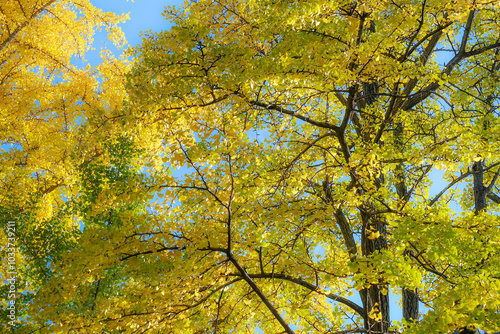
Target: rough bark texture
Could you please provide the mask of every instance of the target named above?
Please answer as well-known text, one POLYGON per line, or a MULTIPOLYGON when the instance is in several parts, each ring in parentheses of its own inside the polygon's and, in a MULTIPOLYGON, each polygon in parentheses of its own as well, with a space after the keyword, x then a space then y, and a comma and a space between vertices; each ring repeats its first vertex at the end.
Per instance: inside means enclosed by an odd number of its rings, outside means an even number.
POLYGON ((413 321, 418 319, 419 309, 418 300, 418 296, 416 292, 416 289, 414 290, 407 289, 403 289, 403 318, 408 321, 413 321))
MULTIPOLYGON (((368 317, 367 326, 368 333, 388 333, 390 325, 389 299, 388 295, 389 287, 386 281, 379 280, 378 284, 372 284, 364 293, 365 299, 363 303, 367 312, 378 309, 382 316, 381 320, 375 320, 368 317), (381 292, 385 289, 385 293, 381 292)), ((364 256, 369 256, 382 250, 387 247, 386 237, 387 233, 385 224, 376 220, 376 218, 366 218, 369 216, 365 216, 366 220, 364 225, 369 227, 363 229, 362 241, 362 251, 364 256), (368 229, 380 232, 380 237, 373 240, 367 239, 366 232, 368 229)))
MULTIPOLYGON (((474 208, 476 214, 485 209, 486 207, 486 201, 487 189, 484 185, 484 163, 482 160, 474 163, 472 168, 473 172, 473 181, 474 203, 475 203, 474 208)), ((463 327, 459 330, 459 334, 473 334, 477 331, 470 328, 463 327)))
MULTIPOLYGON (((380 280, 377 284, 372 284, 369 288, 361 290, 360 295, 366 313, 377 310, 381 313, 381 320, 375 320, 365 315, 365 328, 368 333, 388 333, 390 325, 390 309, 388 293, 389 289, 389 285, 384 280, 380 280)), ((365 214, 362 214, 363 226, 361 240, 361 250, 363 256, 369 256, 382 250, 387 247, 387 242, 386 238, 387 234, 386 225, 384 221, 380 221, 378 217, 374 217, 367 213, 374 209, 370 203, 366 203, 365 214), (368 238, 369 231, 380 232, 380 237, 372 240, 368 238)), ((375 103, 379 92, 379 84, 375 82, 363 83, 363 97, 362 101, 365 107, 369 107, 371 104, 375 103)), ((374 183, 376 187, 380 187, 384 181, 384 176, 381 174, 373 178, 374 183)), ((365 122, 371 123, 370 114, 365 118, 365 122)), ((374 31, 374 26, 372 25, 369 30, 374 31)))
MULTIPOLYGON (((402 295, 403 313, 403 317, 406 321, 410 322, 418 319, 419 315, 418 293, 417 289, 409 289, 403 288, 402 295)), ((396 182, 395 186, 399 199, 401 200, 405 199, 407 192, 407 188, 405 183, 404 166, 401 162, 396 168, 396 182)), ((401 151, 403 148, 403 127, 401 123, 396 124, 394 133, 395 135, 395 141, 401 151)), ((404 255, 409 256, 414 255, 414 251, 410 250, 406 250, 404 255)))
POLYGON ((483 183, 484 173, 483 161, 479 161, 474 163, 473 168, 473 182, 474 190, 475 212, 478 213, 486 207, 486 197, 487 193, 486 188, 483 183))
MULTIPOLYGON (((388 333, 390 325, 389 298, 388 299, 389 284, 380 278, 378 284, 373 284, 361 294, 366 312, 374 311, 376 309, 380 312, 382 316, 380 320, 375 320, 369 317, 365 317, 365 327, 368 333, 388 333)), ((362 214, 363 224, 361 242, 362 252, 363 256, 369 256, 383 249, 387 248, 387 233, 385 221, 380 221, 379 217, 373 216, 367 214, 372 208, 372 203, 366 203, 366 213, 362 214), (373 240, 369 239, 367 234, 369 230, 379 232, 380 236, 373 240)), ((360 109, 367 108, 376 102, 379 92, 379 83, 375 81, 371 82, 366 82, 362 84, 363 95, 359 105, 360 109)), ((380 187, 384 181, 383 173, 379 173, 373 180, 376 187, 380 187)), ((372 20, 367 30, 373 33, 375 32, 375 24, 372 20)), ((365 120, 369 124, 373 122, 369 114, 365 120)), ((379 140, 379 145, 384 145, 379 140)))

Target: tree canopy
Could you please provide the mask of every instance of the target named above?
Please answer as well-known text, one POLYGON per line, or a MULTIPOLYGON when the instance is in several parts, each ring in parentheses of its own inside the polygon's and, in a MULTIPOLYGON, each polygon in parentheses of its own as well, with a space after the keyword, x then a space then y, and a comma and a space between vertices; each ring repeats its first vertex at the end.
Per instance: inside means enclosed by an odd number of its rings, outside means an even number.
MULTIPOLYGON (((72 61, 77 57, 84 57, 85 52, 91 47, 92 37, 95 31, 104 28, 109 31, 110 39, 120 46, 124 46, 125 40, 118 26, 126 18, 96 8, 87 0, 70 1, 40 0, 5 0, 0 2, 0 136, 1 144, 0 161, 1 189, 0 200, 2 264, 0 271, 0 277, 3 283, 12 276, 7 257, 7 248, 15 249, 15 265, 17 296, 16 315, 24 319, 33 296, 41 284, 49 278, 54 261, 74 243, 78 232, 77 221, 71 216, 66 199, 79 192, 77 185, 77 174, 80 169, 80 159, 88 159, 99 154, 98 149, 89 134, 95 131, 91 126, 83 126, 94 120, 108 117, 123 105, 125 94, 123 75, 125 64, 108 53, 103 53, 103 62, 96 68, 75 66, 72 61), (9 236, 7 222, 15 222, 14 236, 9 236), (77 157, 75 152, 87 152, 77 157)), ((10 327, 7 306, 9 285, 2 284, 0 291, 2 298, 2 326, 10 327)))
MULTIPOLYGON (((142 44, 129 50, 132 66, 121 65, 105 83, 119 92, 107 98, 106 90, 88 93, 99 102, 108 98, 117 103, 89 104, 84 117, 66 132, 74 141, 42 143, 70 156, 71 183, 59 181, 47 172, 42 173, 61 191, 59 201, 46 203, 46 188, 21 187, 11 182, 12 194, 28 193, 38 200, 21 209, 3 204, 4 216, 24 219, 24 225, 53 231, 53 252, 38 257, 31 252, 41 247, 26 243, 23 250, 30 271, 25 274, 27 282, 37 282, 22 329, 43 333, 256 333, 441 333, 500 330, 500 240, 497 181, 500 171, 498 106, 500 55, 500 10, 496 1, 480 0, 253 1, 201 0, 165 10, 165 16, 175 25, 168 31, 146 34, 142 44), (401 307, 404 319, 390 319, 391 308, 401 307), (49 216, 47 206, 57 210, 49 216)), ((27 184, 39 182, 43 165, 35 165, 22 176, 27 184)), ((53 165, 61 166, 60 157, 47 150, 37 152, 53 165)), ((75 102, 64 106, 76 121, 84 103, 75 102)), ((17 161, 12 149, 4 154, 5 166, 14 166, 17 161)), ((6 179, 16 180, 15 168, 2 167, 6 179)), ((63 113, 45 122, 60 129, 63 113)), ((39 101, 22 109, 35 114, 41 105, 39 101)), ((67 104, 46 100, 48 111, 67 104)), ((68 86, 82 87, 74 77, 68 77, 68 86)), ((30 158, 31 151, 23 146, 22 156, 30 158)), ((25 74, 36 75, 34 67, 25 74)))

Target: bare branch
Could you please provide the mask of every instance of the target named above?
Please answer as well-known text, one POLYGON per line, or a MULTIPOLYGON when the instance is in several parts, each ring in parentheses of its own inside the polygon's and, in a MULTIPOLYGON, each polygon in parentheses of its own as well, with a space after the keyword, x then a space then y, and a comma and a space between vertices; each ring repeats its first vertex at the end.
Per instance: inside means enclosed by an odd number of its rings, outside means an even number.
POLYGON ((455 22, 452 21, 450 22, 449 22, 444 25, 440 26, 435 30, 429 33, 425 36, 419 41, 408 51, 406 53, 404 56, 403 60, 413 53, 418 47, 430 37, 436 35, 434 34, 439 33, 449 26, 455 22))
POLYGON ((326 332, 326 334, 341 334, 358 333, 364 333, 369 331, 366 329, 361 328, 357 328, 355 329, 345 330, 333 332, 329 331, 330 332, 326 332))
POLYGON ((465 58, 480 54, 481 54, 487 51, 498 48, 500 47, 500 42, 495 43, 478 49, 469 51, 464 54, 465 58))
POLYGON ((474 17, 475 11, 473 10, 472 9, 469 13, 468 19, 465 27, 460 46, 459 53, 465 53, 466 46, 469 36, 474 17))
MULTIPOLYGON (((456 184, 461 181, 465 178, 473 174, 473 170, 468 170, 467 172, 463 173, 458 177, 451 182, 438 194, 429 202, 429 206, 432 206, 448 189, 452 187, 456 184)), ((495 167, 496 166, 500 165, 500 162, 493 164, 488 167, 484 169, 484 172, 495 167)), ((492 186, 496 180, 496 177, 498 177, 498 174, 500 171, 497 171, 497 175, 496 176, 490 185, 489 187, 488 185, 488 191, 492 190, 491 189, 490 186, 492 186)))
POLYGON ((188 189, 193 190, 208 191, 208 189, 203 187, 196 186, 192 186, 174 185, 161 185, 157 187, 160 188, 173 188, 188 189))
POLYGON ((256 106, 265 108, 269 110, 274 110, 284 114, 292 116, 310 124, 323 128, 331 129, 336 132, 339 130, 339 127, 328 123, 324 122, 317 121, 291 110, 286 109, 276 104, 271 103, 267 103, 260 101, 249 101, 250 104, 256 106))
POLYGON ((500 167, 495 174, 492 180, 488 186, 487 185, 486 191, 487 193, 491 192, 491 191, 497 180, 499 176, 500 172, 500 167))
MULTIPOLYGON (((494 43, 475 50, 473 50, 466 52, 466 46, 471 27, 473 22, 474 16, 474 11, 470 11, 462 39, 459 51, 448 63, 444 68, 441 74, 441 76, 450 74, 456 65, 458 65, 462 60, 475 55, 481 54, 487 51, 500 47, 500 42, 494 43)), ((438 82, 433 82, 426 87, 421 90, 412 98, 405 101, 401 108, 404 110, 408 110, 410 109, 424 100, 434 91, 441 86, 438 82)))
POLYGON ((154 251, 150 250, 142 252, 134 253, 132 254, 123 253, 121 254, 126 255, 118 260, 120 261, 124 261, 130 258, 148 254, 159 253, 164 251, 173 250, 183 250, 187 247, 179 247, 176 246, 172 247, 163 247, 154 251))
POLYGON ((318 142, 322 139, 329 136, 333 136, 336 134, 332 133, 327 133, 315 139, 312 143, 308 143, 306 144, 307 146, 286 166, 285 171, 283 177, 285 177, 287 173, 294 164, 299 160, 301 156, 307 152, 311 147, 315 146, 317 142, 318 142))
POLYGON ((211 297, 217 292, 237 282, 242 280, 242 278, 237 278, 235 279, 230 281, 218 287, 213 290, 208 294, 202 298, 191 305, 173 305, 171 306, 178 307, 186 307, 186 309, 190 309, 195 307, 201 304, 205 301, 209 299, 211 297))
POLYGON ((348 105, 347 104, 347 102, 343 95, 339 92, 338 93, 336 90, 335 95, 340 103, 344 106, 348 105))
POLYGON ((341 230, 347 250, 349 252, 351 260, 355 258, 357 254, 357 249, 352 230, 346 217, 343 211, 339 207, 335 213, 336 220, 338 225, 341 230))
POLYGON ((259 297, 273 315, 277 321, 281 324, 287 334, 294 334, 294 332, 286 322, 276 308, 273 306, 269 300, 262 292, 246 271, 236 260, 231 253, 228 253, 228 258, 233 264, 239 272, 241 276, 248 284, 252 289, 259 297))
POLYGON ((470 175, 472 175, 472 172, 473 171, 469 170, 465 173, 463 173, 458 177, 451 182, 438 194, 429 202, 429 206, 432 206, 448 189, 452 187, 456 184, 461 181, 465 178, 470 175))
MULTIPOLYGON (((259 274, 248 274, 249 277, 253 278, 274 279, 278 279, 287 281, 295 283, 312 291, 320 294, 332 300, 336 301, 345 305, 349 307, 353 310, 360 315, 363 315, 363 308, 350 300, 346 298, 330 293, 325 292, 321 290, 316 286, 301 279, 282 274, 270 273, 261 273, 259 274)), ((236 276, 240 276, 240 274, 230 274, 236 276)))
POLYGON ((424 176, 428 174, 431 170, 433 166, 432 164, 426 167, 426 169, 420 176, 416 181, 412 187, 405 195, 403 198, 404 203, 406 204, 409 200, 414 191, 417 186, 422 180, 424 176))
POLYGON ((491 192, 490 192, 485 196, 497 204, 500 204, 500 196, 497 195, 491 192))

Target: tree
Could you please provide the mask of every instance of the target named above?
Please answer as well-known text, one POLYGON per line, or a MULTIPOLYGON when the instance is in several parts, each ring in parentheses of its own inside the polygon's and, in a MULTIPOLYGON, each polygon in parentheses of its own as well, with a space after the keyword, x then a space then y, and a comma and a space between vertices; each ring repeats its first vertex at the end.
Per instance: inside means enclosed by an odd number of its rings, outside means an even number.
MULTIPOLYGON (((119 45, 125 43, 117 24, 126 18, 103 12, 93 7, 89 1, 47 0, 43 1, 23 0, 7 0, 0 5, 0 52, 2 63, 0 70, 0 87, 1 91, 0 110, 2 117, 1 141, 5 152, 2 156, 4 194, 16 192, 16 203, 25 201, 33 191, 47 195, 68 182, 67 174, 72 174, 67 165, 71 151, 81 139, 73 137, 81 119, 85 120, 89 111, 103 110, 107 104, 111 104, 109 110, 122 103, 123 98, 120 94, 119 80, 115 80, 112 86, 104 84, 102 88, 105 92, 97 94, 97 70, 105 81, 111 77, 110 73, 118 63, 109 58, 96 70, 89 67, 82 69, 70 63, 72 57, 83 57, 90 45, 94 31, 104 26, 110 31, 110 37, 119 45), (118 92, 110 93, 114 89, 118 92)), ((49 208, 54 200, 48 200, 44 207, 49 208)), ((39 215, 50 215, 50 209, 39 215)))
MULTIPOLYGON (((93 142, 91 120, 110 118, 123 103, 125 96, 123 75, 125 63, 108 53, 103 53, 103 62, 95 68, 89 66, 82 68, 72 64, 72 59, 82 57, 90 47, 94 30, 104 28, 110 31, 109 37, 120 46, 126 43, 117 25, 125 20, 127 16, 119 16, 96 9, 88 0, 79 1, 63 0, 5 0, 0 3, 0 133, 1 148, 0 159, 1 191, 0 200, 2 265, 0 271, 1 282, 16 276, 16 319, 25 318, 34 293, 52 274, 50 265, 73 246, 79 231, 66 200, 79 192, 75 184, 75 177, 82 162, 75 159, 75 151, 80 153, 80 158, 87 159, 99 154, 100 145, 93 142), (9 269, 7 248, 15 249, 15 269, 9 269), (14 238, 10 239, 7 221, 15 222, 14 238)), ((10 286, 2 285, 1 292, 3 303, 1 309, 2 324, 16 333, 26 329, 17 323, 15 328, 9 324, 7 304, 10 286)), ((108 129, 108 135, 113 136, 113 132, 108 129)))
POLYGON ((500 330, 498 198, 494 191, 500 169, 499 150, 498 87, 500 12, 496 2, 463 0, 383 1, 199 1, 166 11, 166 17, 176 23, 170 31, 147 35, 142 45, 134 49, 135 66, 128 75, 129 105, 123 110, 123 131, 149 134, 133 141, 144 148, 128 183, 106 189, 99 201, 94 201, 96 220, 87 219, 77 255, 70 254, 56 265, 59 277, 48 282, 33 307, 40 323, 46 324, 51 332, 253 333, 258 327, 265 333, 390 333, 441 333, 470 328, 492 331, 500 330), (103 224, 101 213, 116 206, 114 199, 141 202, 147 209, 122 215, 119 224, 103 224), (391 297, 402 294, 403 322, 390 321, 391 297), (432 170, 444 170, 442 190, 430 197, 432 170), (107 278, 112 271, 122 278, 109 282, 104 294, 95 283, 107 278), (418 305, 424 304, 428 310, 419 313, 418 305), (68 307, 53 309, 64 301, 68 307), (82 305, 81 299, 93 301, 82 305), (466 187, 453 187, 460 182, 466 187))

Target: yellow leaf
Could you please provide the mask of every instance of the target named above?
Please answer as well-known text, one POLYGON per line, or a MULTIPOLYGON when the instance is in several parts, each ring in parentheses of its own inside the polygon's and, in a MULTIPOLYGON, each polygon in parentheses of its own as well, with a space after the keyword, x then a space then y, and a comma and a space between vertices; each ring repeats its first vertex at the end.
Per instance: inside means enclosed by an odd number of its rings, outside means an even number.
POLYGON ((367 238, 371 240, 372 240, 376 239, 380 237, 380 232, 378 231, 374 232, 372 232, 368 234, 367 238))

